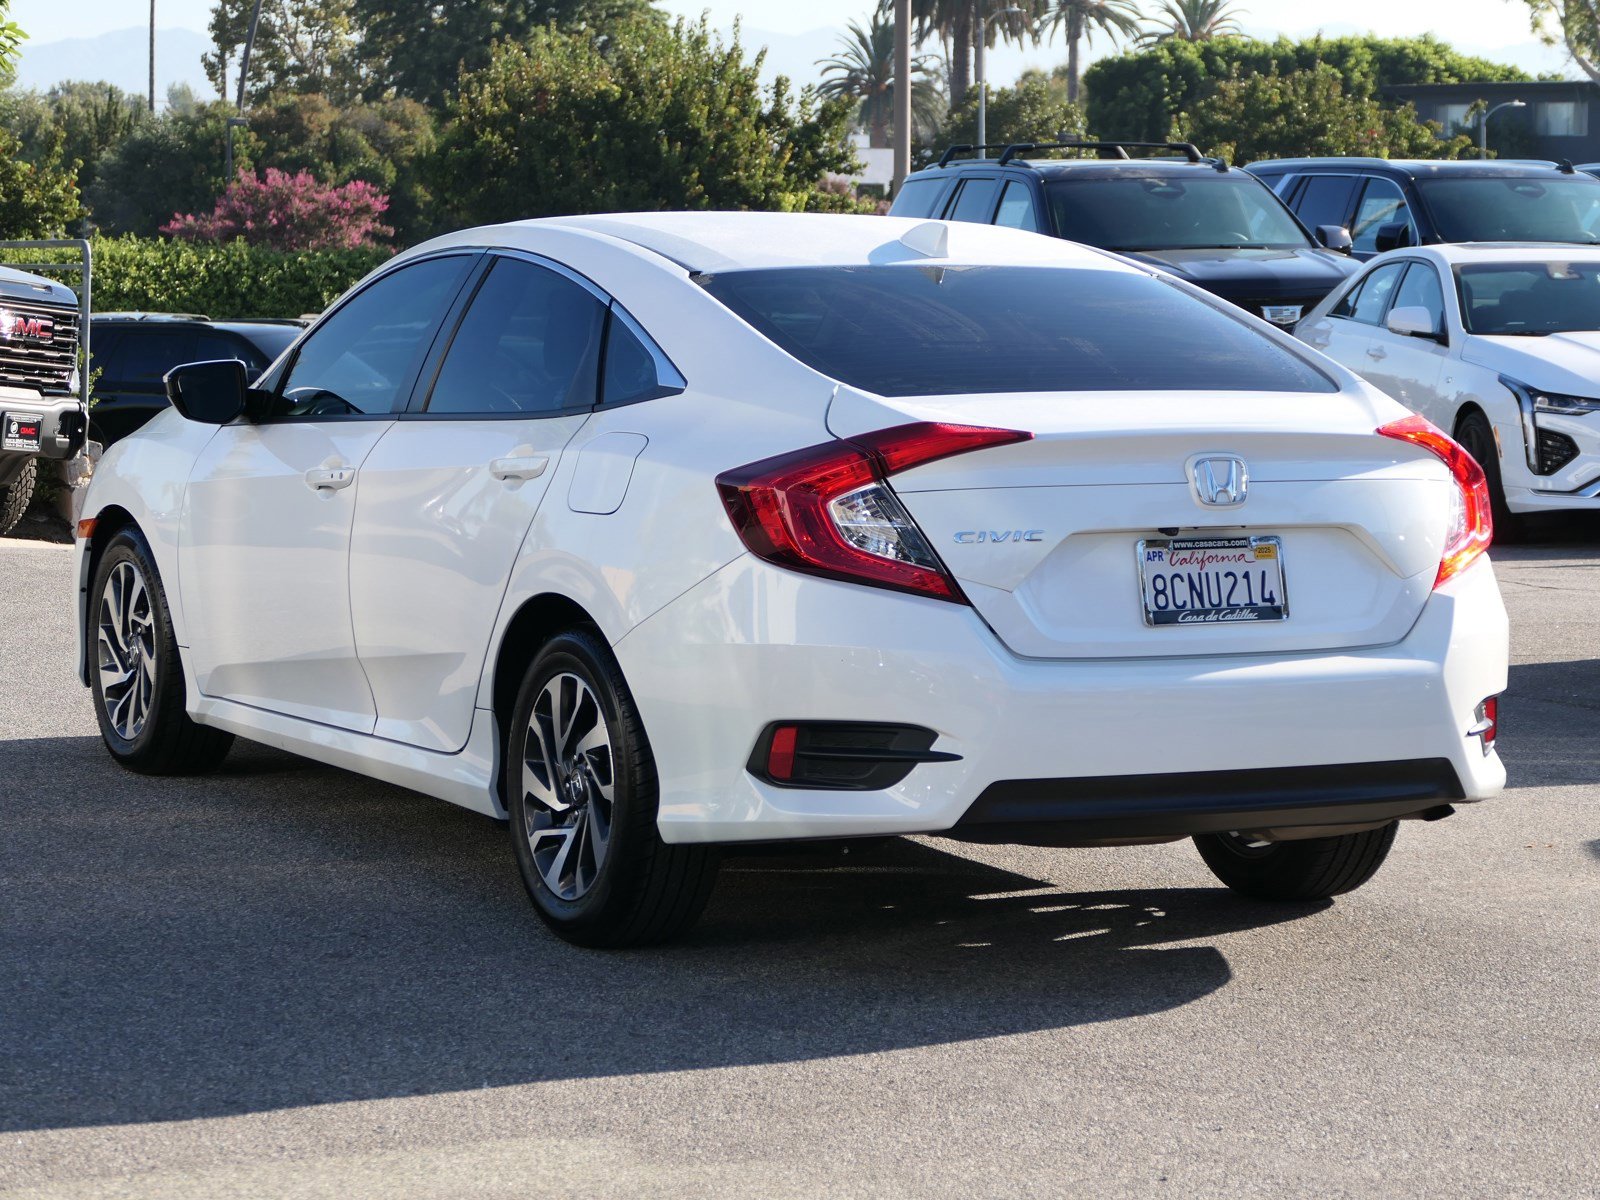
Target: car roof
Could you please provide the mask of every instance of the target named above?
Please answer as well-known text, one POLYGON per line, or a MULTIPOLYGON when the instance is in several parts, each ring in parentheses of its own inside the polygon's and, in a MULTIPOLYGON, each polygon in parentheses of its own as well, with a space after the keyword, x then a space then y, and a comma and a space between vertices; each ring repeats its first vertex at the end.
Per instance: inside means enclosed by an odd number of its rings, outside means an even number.
POLYGON ((1263 160, 1249 164, 1245 169, 1254 173, 1285 173, 1315 169, 1340 169, 1412 179, 1441 176, 1464 177, 1573 177, 1573 172, 1563 171, 1556 163, 1545 160, 1398 160, 1352 157, 1320 157, 1291 159, 1263 160))
POLYGON ((952 265, 1058 265, 1110 270, 1138 270, 1095 249, 1014 229, 971 223, 881 216, 752 212, 669 212, 545 218, 506 226, 501 229, 563 229, 602 235, 641 247, 697 273, 780 267, 877 265, 911 262, 946 263, 952 265), (937 256, 908 246, 902 239, 920 226, 934 226, 929 236, 935 240, 942 229, 945 253, 937 256))
POLYGON ((1440 244, 1398 249, 1371 261, 1376 262, 1407 257, 1427 257, 1451 266, 1471 263, 1600 261, 1600 247, 1557 243, 1483 243, 1440 244))

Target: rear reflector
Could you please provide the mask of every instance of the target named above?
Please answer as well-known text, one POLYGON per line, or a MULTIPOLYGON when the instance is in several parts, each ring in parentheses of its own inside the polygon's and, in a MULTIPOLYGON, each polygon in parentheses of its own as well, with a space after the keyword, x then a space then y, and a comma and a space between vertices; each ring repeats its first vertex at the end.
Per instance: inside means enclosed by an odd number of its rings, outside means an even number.
POLYGON ((1475 711, 1475 724, 1467 731, 1469 736, 1479 737, 1484 755, 1489 754, 1495 747, 1498 731, 1498 695, 1486 699, 1478 705, 1475 711))
POLYGON ((793 777, 795 752, 798 729, 792 725, 779 725, 772 730, 770 744, 767 756, 767 773, 773 779, 779 781, 788 781, 793 777))
POLYGON ((812 446, 721 473, 715 481, 733 526, 749 550, 766 561, 795 571, 963 603, 966 598, 887 481, 890 475, 940 459, 988 447, 1029 440, 1031 433, 939 423, 915 423, 812 446))
POLYGON ((1457 492, 1453 495, 1445 545, 1434 584, 1435 589, 1466 568, 1489 548, 1493 535, 1492 510, 1486 477, 1480 466, 1464 448, 1419 414, 1381 426, 1376 432, 1384 436, 1412 443, 1430 451, 1446 464, 1457 486, 1457 492))
POLYGON ((768 724, 759 735, 746 767, 757 778, 780 787, 855 791, 882 790, 902 782, 918 764, 960 761, 957 754, 932 749, 938 734, 922 726, 868 722, 781 721, 768 724))

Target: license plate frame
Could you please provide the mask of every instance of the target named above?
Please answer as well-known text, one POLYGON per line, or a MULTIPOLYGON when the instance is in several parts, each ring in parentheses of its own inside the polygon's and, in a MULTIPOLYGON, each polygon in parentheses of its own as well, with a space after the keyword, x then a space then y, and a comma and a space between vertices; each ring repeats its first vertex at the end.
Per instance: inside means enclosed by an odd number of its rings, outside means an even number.
MULTIPOLYGON (((1280 535, 1193 535, 1186 537, 1141 539, 1136 543, 1141 609, 1145 625, 1154 628, 1231 624, 1250 624, 1288 620, 1289 613, 1283 545, 1280 535), (1169 604, 1161 608, 1154 580, 1164 570, 1169 572, 1194 567, 1201 576, 1200 597, 1210 600, 1205 578, 1215 572, 1219 601, 1247 599, 1250 603, 1221 603, 1195 607, 1192 581, 1186 578, 1182 595, 1166 594, 1169 604), (1181 561, 1174 567, 1173 553, 1202 555, 1201 562, 1181 561), (1274 595, 1277 603, 1261 603, 1265 597, 1274 595), (1246 588, 1242 598, 1238 590, 1241 584, 1246 588), (1171 603, 1178 598, 1184 601, 1181 606, 1171 603)), ((1170 575, 1165 587, 1171 588, 1170 575)))
POLYGON ((39 453, 42 447, 43 415, 26 412, 0 412, 0 452, 39 453))

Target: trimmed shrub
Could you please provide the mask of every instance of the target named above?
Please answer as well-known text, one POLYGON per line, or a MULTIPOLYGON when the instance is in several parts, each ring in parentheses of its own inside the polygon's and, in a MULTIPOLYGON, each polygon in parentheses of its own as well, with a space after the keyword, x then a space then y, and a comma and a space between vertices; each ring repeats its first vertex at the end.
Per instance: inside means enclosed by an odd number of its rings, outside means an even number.
MULTIPOLYGON (((393 253, 385 248, 297 252, 279 251, 240 242, 206 244, 128 236, 93 239, 93 307, 96 312, 143 311, 197 313, 219 318, 291 317, 318 312, 393 253)), ((49 251, 32 257, 33 261, 49 261, 49 251)))

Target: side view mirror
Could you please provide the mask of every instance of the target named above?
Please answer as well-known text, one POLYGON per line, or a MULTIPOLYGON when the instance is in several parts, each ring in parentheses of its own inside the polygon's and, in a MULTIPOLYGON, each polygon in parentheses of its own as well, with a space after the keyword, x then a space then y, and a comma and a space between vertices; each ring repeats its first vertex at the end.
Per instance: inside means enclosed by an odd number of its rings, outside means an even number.
POLYGON ((239 417, 245 410, 248 385, 245 364, 238 360, 219 360, 186 364, 174 368, 164 377, 167 394, 172 404, 186 419, 200 423, 225 425, 239 417))
POLYGON ((1348 229, 1342 226, 1327 224, 1316 227, 1315 232, 1316 239, 1324 248, 1337 252, 1349 254, 1353 245, 1353 239, 1348 229))
POLYGON ((1410 225, 1405 222, 1391 222, 1379 226, 1375 233, 1375 249, 1380 253, 1411 245, 1410 225))
POLYGON ((1390 332, 1398 334, 1436 340, 1442 340, 1442 333, 1436 326, 1434 315, 1428 308, 1421 306, 1409 306, 1391 309, 1386 319, 1386 325, 1390 332))

